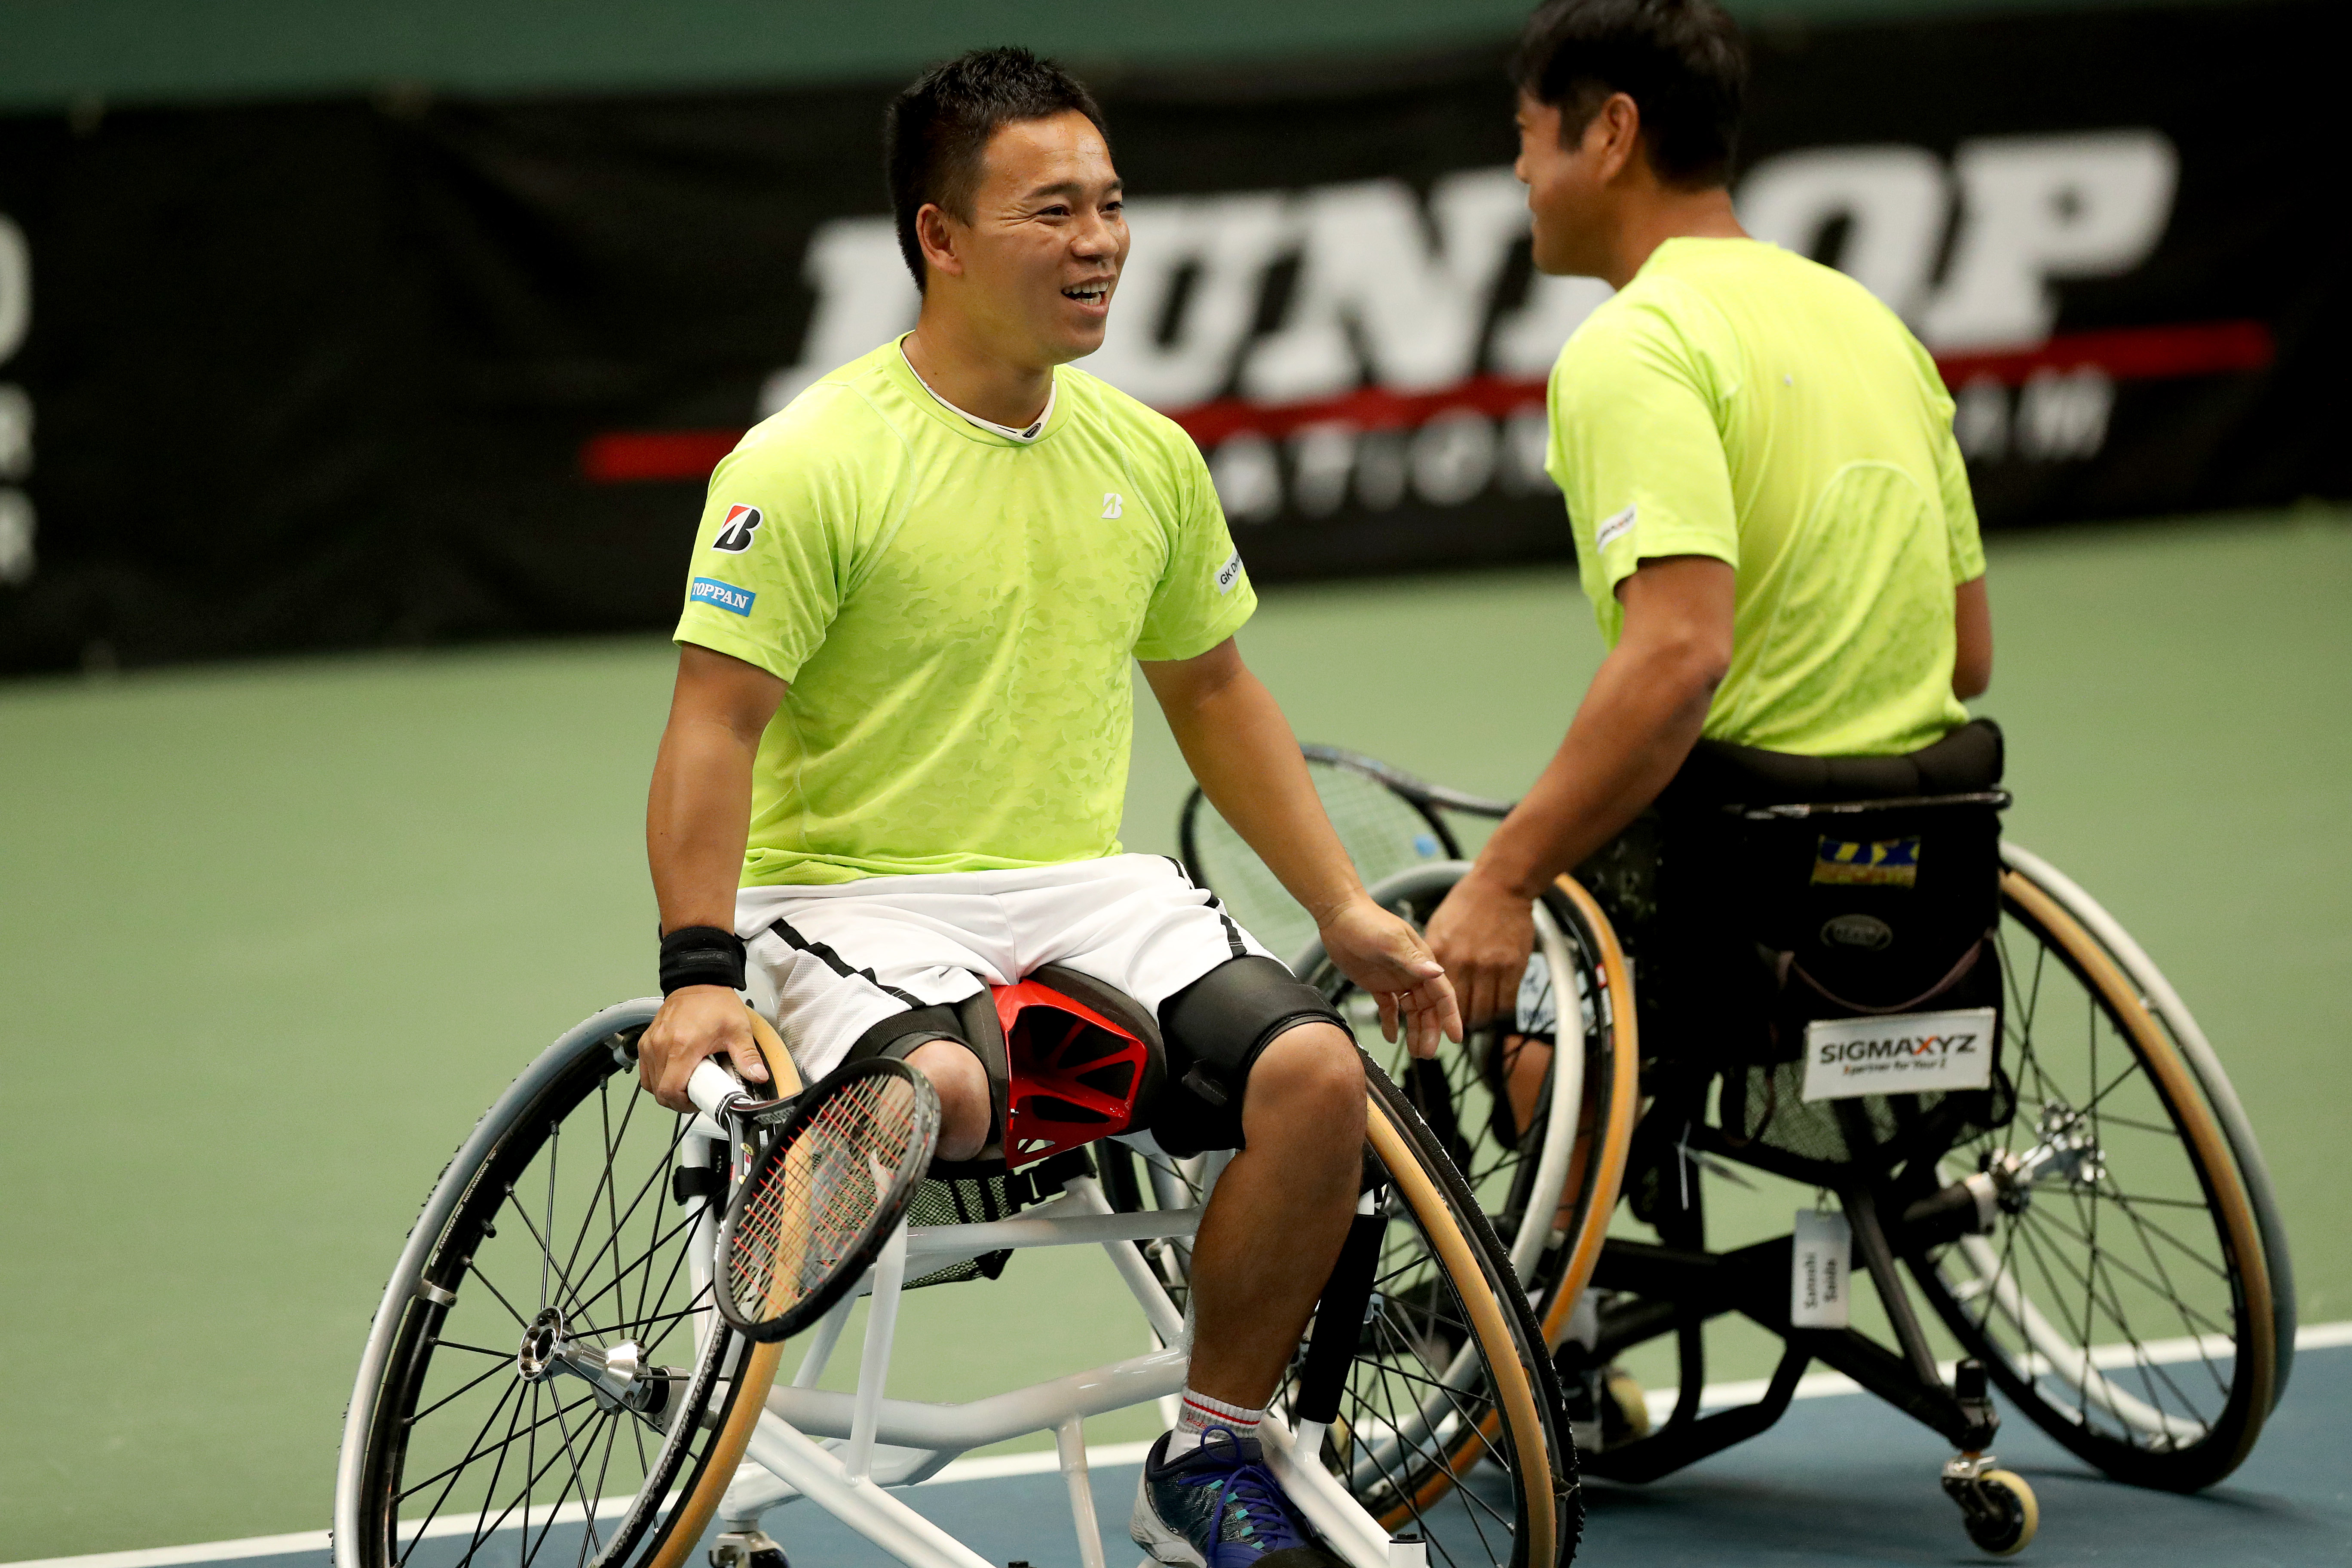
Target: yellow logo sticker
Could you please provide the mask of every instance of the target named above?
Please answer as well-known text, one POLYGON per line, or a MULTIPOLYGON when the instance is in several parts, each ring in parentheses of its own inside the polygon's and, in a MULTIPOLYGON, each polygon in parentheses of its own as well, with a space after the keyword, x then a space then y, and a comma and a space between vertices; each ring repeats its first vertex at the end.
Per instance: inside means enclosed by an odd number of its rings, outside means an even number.
POLYGON ((1917 836, 1878 841, 1849 841, 1823 836, 1820 837, 1811 879, 1813 884, 1894 886, 1909 887, 1916 885, 1921 842, 1917 836))

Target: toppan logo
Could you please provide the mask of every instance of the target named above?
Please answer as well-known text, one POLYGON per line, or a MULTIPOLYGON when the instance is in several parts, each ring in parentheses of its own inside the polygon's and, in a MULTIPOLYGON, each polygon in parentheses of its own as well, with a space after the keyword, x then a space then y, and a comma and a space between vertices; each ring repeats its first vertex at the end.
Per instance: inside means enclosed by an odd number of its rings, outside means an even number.
POLYGON ((1814 1021, 1807 1026, 1804 1099, 1809 1101, 1865 1094, 1904 1093, 1985 1088, 1990 1081, 1995 1009, 1988 1007, 1885 1016, 1814 1021))
MULTIPOLYGON (((1418 504, 1450 509, 1488 495, 1546 495, 1544 378, 1570 334, 1610 293, 1597 279, 1530 277, 1518 258, 1527 241, 1525 192, 1506 166, 1452 172, 1421 190, 1391 179, 1298 189, 1133 199, 1127 209, 1133 244, 1103 346, 1083 368, 1178 419, 1207 452, 1224 510, 1239 523, 1418 504), (1292 278, 1278 320, 1261 321, 1260 305, 1277 273, 1292 278)), ((1735 193, 1750 234, 1841 268, 1899 312, 1940 357, 1960 403, 1960 437, 1971 458, 2048 461, 2095 457, 2104 445, 2116 374, 2094 352, 2051 357, 2060 282, 2131 273, 2149 257, 2172 216, 2179 159, 2170 141, 2151 128, 1963 140, 1949 157, 1906 144, 1805 148, 1766 159, 1735 193)), ((769 378, 760 412, 774 412, 821 375, 914 324, 919 298, 899 259, 892 219, 863 216, 822 225, 803 258, 803 277, 816 299, 798 362, 769 378)))

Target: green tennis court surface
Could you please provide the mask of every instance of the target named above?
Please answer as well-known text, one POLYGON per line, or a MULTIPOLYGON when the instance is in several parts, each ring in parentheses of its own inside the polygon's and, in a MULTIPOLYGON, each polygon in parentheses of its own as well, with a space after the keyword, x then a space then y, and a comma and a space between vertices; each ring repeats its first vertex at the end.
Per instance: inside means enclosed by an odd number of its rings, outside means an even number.
MULTIPOLYGON (((10 1090, 0 1105, 0 1348, 12 1376, 0 1442, 0 1562, 312 1530, 325 1524, 340 1415, 369 1313, 423 1193, 477 1113, 538 1048, 599 1005, 650 989, 653 916, 638 838, 645 782, 667 693, 670 649, 656 637, 479 652, 371 656, 0 689, 0 982, 10 1090)), ((2263 1137, 2294 1234, 2305 1322, 2352 1319, 2352 1260, 2331 1147, 2352 1079, 2341 1054, 2352 1028, 2352 512, 2315 511, 1995 541, 1991 579, 2000 662, 1987 702, 2011 734, 2011 834, 2089 886, 2158 959, 2211 1034, 2263 1137)), ((1570 571, 1533 571, 1274 593, 1242 643, 1307 737, 1352 745, 1474 791, 1515 794, 1550 752, 1601 650, 1570 571)), ((910 1299, 895 1393, 949 1399, 1133 1352, 1139 1332, 1107 1272, 1043 1254, 1020 1259, 1002 1287, 951 1287, 910 1299), (1013 1315, 1044 1291, 1061 1304, 1052 1336, 1013 1315)), ((1182 771, 1149 710, 1141 718, 1127 829, 1130 847, 1171 851, 1182 771)), ((1741 1513, 1739 1469, 1801 1457, 1780 1432, 1671 1484, 1763 1539, 1774 1511, 1741 1513)), ((2333 1453, 2352 1432, 2340 1399, 2303 1406, 2314 1356, 2293 1396, 2310 1422, 2269 1442, 2333 1453)), ((1829 1561, 1952 1561, 1966 1550, 1941 1514, 1897 1556, 1868 1557, 1842 1526, 1829 1561)), ((1815 1509, 1881 1506, 1867 1468, 1815 1509)), ((1593 1549, 1644 1514, 1640 1503, 1596 1507, 1593 1549)), ((1097 1443, 1147 1436, 1139 1412, 1089 1426, 1097 1443)), ((1729 1352, 1715 1376, 1759 1373, 1729 1352)))

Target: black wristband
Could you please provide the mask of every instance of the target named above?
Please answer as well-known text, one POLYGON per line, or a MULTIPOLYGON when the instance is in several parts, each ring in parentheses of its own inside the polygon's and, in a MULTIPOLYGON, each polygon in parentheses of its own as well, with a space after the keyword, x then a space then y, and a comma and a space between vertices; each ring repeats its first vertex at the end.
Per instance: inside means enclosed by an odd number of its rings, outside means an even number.
POLYGON ((667 933, 660 940, 659 983, 664 996, 684 986, 705 984, 721 985, 732 990, 743 990, 745 978, 745 942, 732 931, 712 927, 688 927, 667 933))

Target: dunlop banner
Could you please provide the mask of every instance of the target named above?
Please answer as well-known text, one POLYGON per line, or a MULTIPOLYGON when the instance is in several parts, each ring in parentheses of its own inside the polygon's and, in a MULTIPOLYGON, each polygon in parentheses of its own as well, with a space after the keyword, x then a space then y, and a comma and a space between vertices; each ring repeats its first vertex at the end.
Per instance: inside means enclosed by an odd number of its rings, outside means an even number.
MULTIPOLYGON (((662 627, 676 615, 702 479, 745 427, 822 374, 911 324, 915 305, 881 195, 881 87, 553 101, 382 100, 0 120, 0 670, 24 671, 328 647, 662 627)), ((2335 368, 2347 342, 2343 214, 2312 191, 2302 150, 2320 146, 2326 6, 2236 5, 1754 32, 1755 85, 1736 198, 1751 232, 1846 269, 1904 315, 1939 358, 1986 522, 1998 527, 2270 504, 2352 492, 2335 368)), ((1545 373, 1605 286, 1532 274, 1498 44, 1440 59, 1311 62, 1175 78, 1097 73, 1131 198, 1132 252, 1093 372, 1171 414, 1206 453, 1244 554, 1259 582, 1566 557, 1570 532, 1542 466, 1545 373)))

